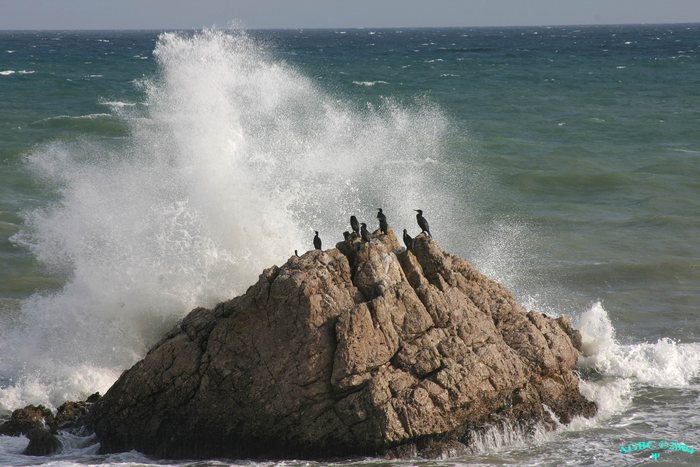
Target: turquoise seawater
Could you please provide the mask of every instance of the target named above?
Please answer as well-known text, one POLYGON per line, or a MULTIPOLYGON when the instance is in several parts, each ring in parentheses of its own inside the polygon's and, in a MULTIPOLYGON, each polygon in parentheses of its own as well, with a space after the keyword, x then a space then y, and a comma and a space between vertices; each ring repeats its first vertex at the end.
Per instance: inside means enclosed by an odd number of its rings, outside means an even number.
MULTIPOLYGON (((104 389, 192 307, 211 304, 244 291, 263 268, 286 261, 294 249, 310 248, 314 230, 319 230, 327 247, 340 240, 350 213, 374 222, 375 207, 383 207, 393 228, 418 233, 412 209, 423 209, 437 240, 444 249, 462 255, 487 274, 506 284, 527 307, 572 316, 583 332, 588 351, 580 366, 587 379, 585 392, 602 407, 598 420, 527 440, 505 429, 481 440, 475 459, 486 464, 577 465, 631 465, 643 458, 619 453, 620 444, 654 439, 699 446, 700 345, 700 25, 342 30, 158 32, 0 32, 0 412, 31 403, 55 404, 104 389)), ((119 463, 119 459, 96 456, 91 448, 74 447, 55 462, 119 463)), ((14 441, 0 438, 0 463, 31 464, 14 441)), ((693 455, 664 452, 660 457, 692 465, 693 455)), ((134 454, 133 462, 149 462, 134 454)))

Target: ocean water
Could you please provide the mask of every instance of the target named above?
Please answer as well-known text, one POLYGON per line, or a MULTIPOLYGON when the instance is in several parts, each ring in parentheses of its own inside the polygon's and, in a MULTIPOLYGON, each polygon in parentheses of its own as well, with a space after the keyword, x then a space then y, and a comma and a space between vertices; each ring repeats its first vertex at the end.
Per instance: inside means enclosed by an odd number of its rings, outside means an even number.
MULTIPOLYGON (((572 317, 584 336, 581 391, 599 404, 599 416, 548 432, 525 434, 503 426, 475 438, 472 455, 434 460, 339 459, 334 465, 638 465, 655 460, 677 465, 698 465, 700 453, 669 450, 665 442, 700 448, 700 130, 700 25, 685 25, 452 29, 134 32, 0 32, 0 416, 30 403, 53 406, 108 389, 113 381, 194 306, 210 306, 245 291, 263 268, 284 262, 296 250, 310 249, 314 229, 328 247, 340 240, 352 213, 374 226, 376 207, 383 207, 391 226, 417 234, 413 209, 423 209, 438 243, 509 287, 526 307, 572 317), (619 449, 642 442, 651 444, 628 454, 619 449)), ((0 437, 0 465, 249 465, 249 460, 162 463, 135 452, 100 456, 94 439, 63 434, 64 452, 45 459, 22 456, 27 439, 0 437)), ((261 465, 318 465, 299 460, 261 465)))

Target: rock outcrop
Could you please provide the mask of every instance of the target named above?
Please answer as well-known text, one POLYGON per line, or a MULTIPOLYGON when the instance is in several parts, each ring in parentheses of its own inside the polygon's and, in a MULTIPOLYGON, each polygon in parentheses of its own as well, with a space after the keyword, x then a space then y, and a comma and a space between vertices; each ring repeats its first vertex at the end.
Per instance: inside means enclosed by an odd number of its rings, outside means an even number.
POLYGON ((468 444, 470 432, 496 422, 509 422, 525 428, 540 424, 554 426, 553 414, 564 424, 576 415, 593 416, 597 407, 580 394, 574 370, 581 338, 566 318, 554 319, 522 308, 504 287, 480 274, 467 261, 443 252, 429 236, 416 236, 411 253, 401 247, 391 231, 386 235, 374 234, 371 243, 362 243, 354 236, 330 250, 308 252, 264 271, 257 282, 243 295, 209 309, 196 308, 136 365, 125 372, 91 411, 92 424, 105 452, 132 450, 162 457, 215 457, 318 458, 357 455, 432 454, 468 444))
POLYGON ((56 430, 56 421, 54 415, 50 409, 42 405, 35 406, 29 405, 23 408, 14 410, 11 415, 10 419, 0 425, 0 435, 11 436, 16 436, 25 435, 30 431, 37 428, 46 428, 52 431, 56 430))
POLYGON ((85 401, 67 401, 58 408, 55 415, 51 410, 42 405, 37 406, 29 405, 23 408, 14 410, 11 415, 10 419, 0 424, 0 435, 9 436, 25 436, 29 439, 29 443, 23 454, 37 456, 49 455, 62 450, 62 445, 57 436, 58 430, 73 432, 81 432, 85 427, 87 420, 89 406, 100 398, 99 393, 95 393, 85 401))

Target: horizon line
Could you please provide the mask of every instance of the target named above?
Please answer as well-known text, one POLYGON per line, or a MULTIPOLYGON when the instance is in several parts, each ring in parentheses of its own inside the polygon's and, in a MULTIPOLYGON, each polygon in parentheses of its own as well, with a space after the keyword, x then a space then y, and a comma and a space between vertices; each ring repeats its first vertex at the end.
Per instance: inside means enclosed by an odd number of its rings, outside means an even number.
POLYGON ((692 21, 690 22, 665 22, 657 23, 653 22, 633 23, 586 23, 529 25, 525 24, 502 25, 458 26, 369 26, 305 27, 220 27, 215 25, 199 27, 174 27, 152 28, 83 28, 79 29, 63 28, 28 29, 8 29, 0 28, 0 32, 94 32, 103 31, 126 32, 188 31, 196 31, 208 29, 254 31, 288 31, 311 30, 363 30, 367 29, 378 30, 394 30, 401 29, 406 30, 429 29, 482 29, 505 28, 545 28, 568 27, 629 26, 668 26, 691 25, 700 25, 700 21, 692 21))

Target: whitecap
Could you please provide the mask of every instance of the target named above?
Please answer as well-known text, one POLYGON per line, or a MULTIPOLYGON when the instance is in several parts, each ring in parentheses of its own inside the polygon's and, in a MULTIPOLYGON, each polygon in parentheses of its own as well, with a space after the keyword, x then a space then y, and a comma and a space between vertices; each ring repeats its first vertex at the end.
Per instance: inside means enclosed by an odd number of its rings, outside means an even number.
POLYGON ((81 120, 85 119, 90 120, 101 118, 112 118, 113 115, 106 113, 93 113, 95 114, 90 114, 74 116, 68 115, 61 115, 53 116, 42 119, 32 122, 32 124, 39 124, 52 121, 59 120, 81 120))
POLYGON ((0 76, 9 76, 15 74, 15 71, 13 70, 6 70, 4 71, 0 71, 0 76))
POLYGON ((371 87, 373 86, 383 84, 381 85, 389 84, 388 82, 380 80, 376 80, 378 81, 352 81, 353 84, 361 86, 371 87))
POLYGON ((135 103, 130 102, 114 101, 106 101, 102 100, 98 102, 101 105, 109 106, 110 107, 117 108, 132 107, 138 105, 135 103))

